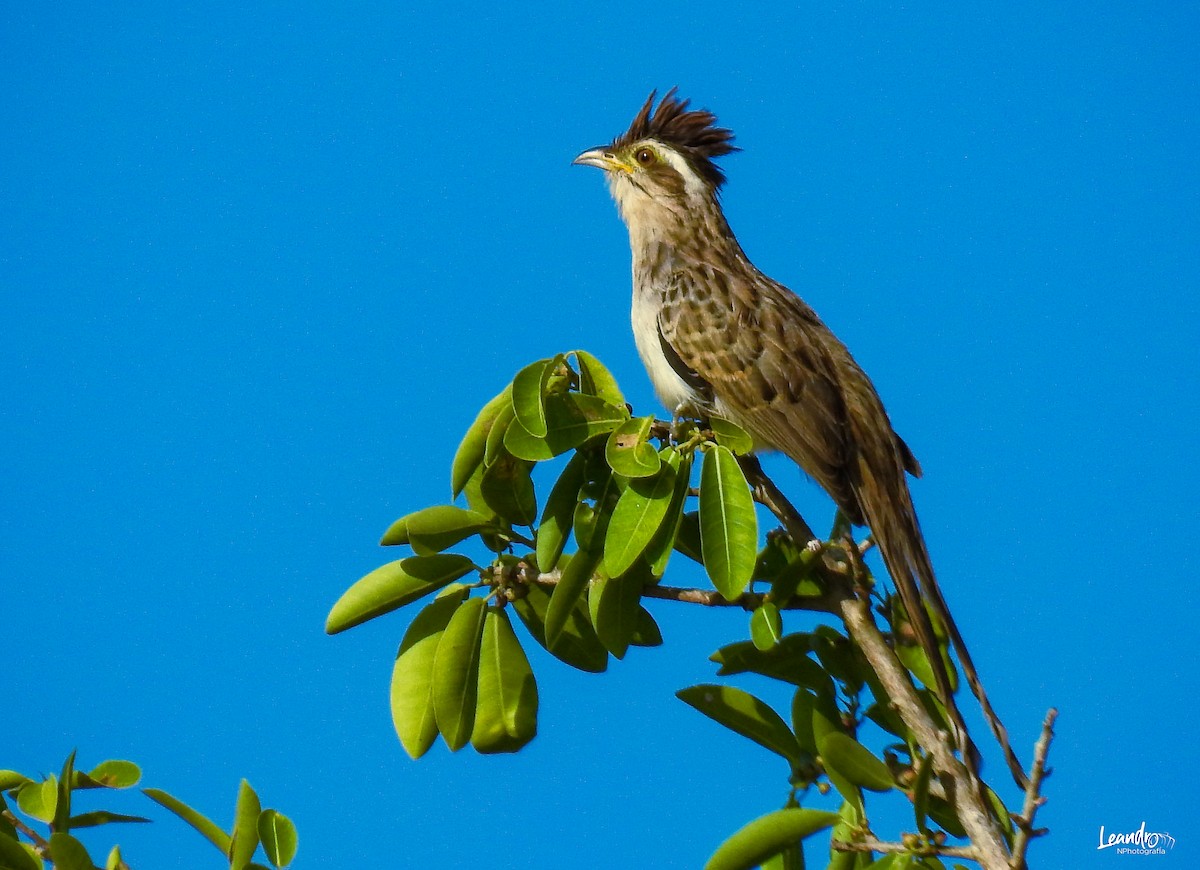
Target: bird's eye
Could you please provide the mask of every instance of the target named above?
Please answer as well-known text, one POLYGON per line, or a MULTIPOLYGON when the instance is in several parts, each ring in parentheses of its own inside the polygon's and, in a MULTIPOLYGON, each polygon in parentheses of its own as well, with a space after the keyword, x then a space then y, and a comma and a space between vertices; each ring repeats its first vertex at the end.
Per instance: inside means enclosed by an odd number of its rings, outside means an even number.
POLYGON ((637 151, 635 155, 636 162, 645 167, 653 165, 656 159, 654 152, 648 148, 642 148, 637 151))

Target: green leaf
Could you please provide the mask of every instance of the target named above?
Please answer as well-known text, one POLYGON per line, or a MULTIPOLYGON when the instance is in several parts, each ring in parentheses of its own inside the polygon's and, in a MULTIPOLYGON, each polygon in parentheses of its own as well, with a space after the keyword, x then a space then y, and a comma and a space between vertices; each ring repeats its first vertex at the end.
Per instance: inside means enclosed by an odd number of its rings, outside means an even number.
POLYGON ((813 710, 816 699, 812 692, 804 688, 798 688, 793 697, 792 710, 792 727, 801 748, 812 756, 818 755, 817 744, 813 729, 813 710))
POLYGON ((538 567, 544 572, 552 571, 557 564, 572 528, 575 509, 579 502, 581 488, 584 482, 587 458, 585 453, 577 452, 569 460, 551 490, 546 502, 536 536, 536 559, 538 567))
POLYGON ((540 360, 525 367, 514 377, 512 384, 512 402, 516 419, 525 430, 537 437, 544 438, 547 433, 544 388, 555 361, 549 358, 540 360))
POLYGON ((819 753, 827 772, 831 768, 853 784, 876 792, 886 792, 895 787, 891 774, 885 763, 871 753, 867 748, 850 736, 842 732, 834 732, 817 739, 819 753))
POLYGON ((790 846, 763 862, 761 870, 805 870, 805 864, 802 849, 798 843, 790 846))
POLYGON ((451 472, 452 496, 457 498, 474 472, 483 462, 488 437, 493 425, 503 409, 511 409, 511 384, 486 404, 468 430, 454 457, 451 472))
POLYGON ((14 770, 0 770, 0 791, 6 791, 15 787, 31 781, 29 778, 15 771, 14 770))
POLYGON ((438 553, 491 526, 490 519, 474 511, 450 505, 428 507, 406 517, 406 530, 409 541, 417 555, 430 555, 438 553))
POLYGON ((683 517, 683 511, 690 486, 692 459, 692 453, 683 454, 671 447, 666 447, 660 453, 664 467, 671 467, 674 478, 674 489, 663 519, 656 534, 643 553, 651 568, 652 574, 657 578, 661 578, 665 572, 668 561, 673 550, 683 517))
POLYGON ((537 504, 534 486, 530 474, 532 463, 506 455, 502 455, 484 471, 480 486, 480 492, 487 505, 501 517, 515 525, 531 525, 537 517, 537 504))
POLYGON ((147 788, 142 790, 145 795, 173 813, 193 827, 210 841, 220 851, 228 856, 231 843, 230 835, 226 833, 211 820, 164 791, 153 788, 147 788))
POLYGON ((426 556, 414 556, 389 563, 371 572, 352 585, 335 604, 327 618, 325 630, 330 635, 343 631, 404 606, 425 596, 466 575, 474 567, 470 559, 465 556, 453 554, 439 554, 426 556))
POLYGON ((77 771, 74 780, 75 788, 84 789, 101 787, 116 789, 129 788, 141 780, 141 771, 138 765, 126 760, 106 760, 98 765, 86 774, 82 774, 77 771))
POLYGON ((704 563, 702 548, 699 514, 695 511, 683 513, 674 544, 674 549, 703 566, 704 563))
POLYGON ((245 870, 252 860, 259 843, 257 823, 261 812, 261 805, 257 795, 246 779, 242 779, 240 786, 236 806, 229 853, 231 870, 245 870))
POLYGON ((444 630, 466 594, 465 589, 458 594, 438 598, 419 612, 404 635, 393 669, 390 693, 390 704, 393 724, 402 745, 409 756, 415 760, 425 754, 435 741, 438 732, 432 694, 435 655, 444 630))
POLYGON ((43 864, 33 851, 32 847, 7 836, 0 835, 0 867, 4 870, 42 870, 43 864))
POLYGON ((68 821, 68 827, 72 829, 98 826, 111 823, 149 823, 150 819, 139 816, 120 814, 102 810, 88 812, 73 816, 68 821))
POLYGON ((550 649, 554 647, 573 613, 577 603, 586 590, 600 561, 600 554, 591 551, 583 550, 575 554, 561 571, 559 581, 556 585, 550 599, 545 618, 545 637, 550 649))
POLYGON ((122 857, 119 846, 114 846, 110 852, 106 861, 105 870, 130 870, 129 866, 125 863, 122 857))
POLYGON ((912 797, 917 830, 924 832, 928 830, 927 820, 929 803, 929 792, 933 769, 932 760, 929 755, 923 755, 917 765, 917 771, 913 786, 912 797))
POLYGON ((733 453, 723 446, 715 445, 706 451, 701 471, 699 508, 702 551, 707 571, 716 589, 729 601, 737 600, 753 575, 758 550, 757 522, 753 500, 743 473, 733 453))
POLYGON ((27 782, 20 786, 17 796, 17 805, 25 814, 41 821, 49 823, 54 819, 58 800, 58 778, 52 775, 41 782, 27 782))
POLYGON ((742 641, 722 647, 709 658, 721 665, 717 675, 728 676, 749 672, 759 674, 801 686, 816 688, 829 684, 829 677, 821 667, 809 657, 809 635, 805 633, 794 633, 783 636, 777 644, 768 650, 759 650, 752 641, 742 641))
POLYGON ((631 645, 646 647, 653 647, 662 645, 663 641, 662 633, 650 612, 643 606, 639 606, 633 635, 631 639, 631 645))
POLYGON ((648 440, 654 417, 646 416, 625 421, 611 432, 606 443, 605 454, 606 460, 615 473, 631 478, 647 477, 655 474, 659 471, 661 460, 658 453, 648 440))
POLYGON ((501 408, 489 431, 485 442, 483 463, 485 468, 491 466, 495 461, 506 453, 504 444, 508 431, 515 423, 515 412, 511 403, 501 408))
POLYGON ((781 617, 778 609, 774 603, 769 601, 764 601, 752 614, 750 622, 750 632, 752 641, 755 647, 761 651, 768 651, 774 648, 780 640, 782 635, 781 617))
POLYGON ((294 823, 286 816, 273 809, 267 809, 260 814, 257 824, 258 835, 268 859, 275 868, 284 868, 294 860, 298 846, 298 834, 294 823))
POLYGON ((471 736, 471 744, 476 751, 486 754, 518 751, 536 735, 538 702, 537 688, 532 670, 505 610, 492 606, 487 612, 484 625, 478 676, 478 690, 474 726, 471 736))
POLYGON ((461 603, 451 618, 438 644, 434 664, 432 693, 438 728, 451 751, 458 751, 468 742, 474 722, 477 692, 480 645, 486 611, 486 601, 482 598, 470 598, 461 603))
POLYGON ((838 822, 837 814, 808 809, 788 808, 769 813, 747 824, 719 846, 705 866, 705 870, 749 870, 788 847, 838 822))
POLYGON ((398 519, 391 524, 381 537, 380 542, 380 546, 393 546, 409 544, 408 525, 408 520, 415 514, 411 513, 403 516, 398 519))
POLYGON ((622 407, 618 408, 597 397, 584 394, 569 393, 548 395, 544 402, 547 424, 546 436, 538 436, 528 430, 518 421, 507 430, 504 439, 504 446, 513 456, 530 461, 546 460, 579 446, 596 436, 608 433, 629 419, 629 413, 622 407))
MULTIPOLYGON (((818 690, 814 699, 812 711, 813 715, 812 722, 813 733, 819 754, 824 749, 828 740, 835 735, 847 736, 841 724, 841 717, 830 685, 818 690)), ((825 763, 824 767, 829 780, 846 801, 850 803, 860 816, 864 815, 863 797, 859 786, 848 779, 833 764, 825 763)))
POLYGON ((709 416, 709 426, 719 444, 726 447, 735 454, 740 455, 751 453, 754 447, 753 440, 749 434, 736 424, 727 419, 715 416, 709 416))
POLYGON ((57 796, 52 823, 52 828, 57 831, 65 832, 69 829, 67 823, 71 814, 72 792, 72 786, 74 778, 74 763, 77 752, 73 750, 65 761, 57 785, 57 796))
POLYGON ((795 735, 780 716, 767 704, 743 690, 728 686, 702 684, 678 691, 676 695, 686 703, 728 728, 777 753, 794 764, 802 762, 802 753, 795 735))
POLYGON ((582 392, 598 397, 611 405, 619 408, 625 406, 625 399, 615 379, 606 367, 593 355, 585 351, 578 350, 574 352, 580 372, 580 388, 582 392))
POLYGON ((56 870, 94 870, 94 864, 84 845, 68 833, 57 831, 50 835, 50 852, 56 870))
POLYGON ((588 598, 590 615, 598 637, 609 652, 619 659, 623 658, 632 641, 639 623, 640 604, 642 589, 651 579, 648 568, 642 563, 626 575, 618 578, 601 577, 592 584, 588 598))
POLYGON ((511 603, 529 632, 539 644, 557 658, 569 665, 585 672, 599 673, 605 671, 608 663, 608 653, 597 637, 582 603, 576 606, 553 647, 545 641, 545 619, 551 595, 543 588, 536 585, 529 585, 524 597, 518 598, 511 603))
POLYGON ((603 543, 603 567, 608 576, 617 577, 629 570, 648 547, 666 520, 675 490, 675 470, 665 462, 654 476, 631 479, 617 501, 608 524, 603 543))

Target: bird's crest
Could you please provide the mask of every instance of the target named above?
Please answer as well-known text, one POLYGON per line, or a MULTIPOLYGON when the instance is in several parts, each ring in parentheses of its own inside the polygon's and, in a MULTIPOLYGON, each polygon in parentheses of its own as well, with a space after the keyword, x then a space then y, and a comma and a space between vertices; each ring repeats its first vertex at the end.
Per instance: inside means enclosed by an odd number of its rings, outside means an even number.
POLYGON ((735 136, 730 129, 716 126, 717 116, 706 110, 688 110, 689 100, 676 98, 676 88, 671 88, 652 112, 657 92, 652 92, 626 132, 613 142, 613 148, 625 147, 643 139, 654 139, 674 148, 686 157, 700 174, 716 189, 726 181, 724 174, 713 160, 738 149, 732 142, 735 136))

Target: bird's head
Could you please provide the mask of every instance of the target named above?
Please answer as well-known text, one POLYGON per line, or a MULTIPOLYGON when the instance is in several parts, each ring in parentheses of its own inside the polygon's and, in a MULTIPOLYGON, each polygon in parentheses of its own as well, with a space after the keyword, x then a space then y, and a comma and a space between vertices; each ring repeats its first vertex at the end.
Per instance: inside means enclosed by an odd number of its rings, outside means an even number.
POLYGON ((732 144, 733 135, 730 130, 716 126, 716 116, 705 110, 688 110, 689 102, 676 97, 673 87, 654 108, 656 93, 652 92, 628 129, 609 144, 584 151, 573 162, 605 170, 613 194, 627 223, 632 226, 645 220, 657 222, 667 215, 683 216, 693 208, 716 202, 718 191, 726 178, 714 159, 739 149, 732 144))

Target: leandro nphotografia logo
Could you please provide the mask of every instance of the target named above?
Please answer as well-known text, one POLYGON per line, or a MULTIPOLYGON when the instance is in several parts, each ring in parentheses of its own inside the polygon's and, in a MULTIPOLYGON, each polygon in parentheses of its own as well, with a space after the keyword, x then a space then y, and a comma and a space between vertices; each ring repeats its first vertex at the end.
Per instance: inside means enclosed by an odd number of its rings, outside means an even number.
POLYGON ((1117 854, 1146 855, 1165 854, 1174 847, 1176 841, 1169 833, 1161 832, 1147 831, 1144 820, 1138 829, 1127 832, 1111 832, 1107 833, 1104 826, 1100 825, 1098 850, 1115 849, 1117 854))

